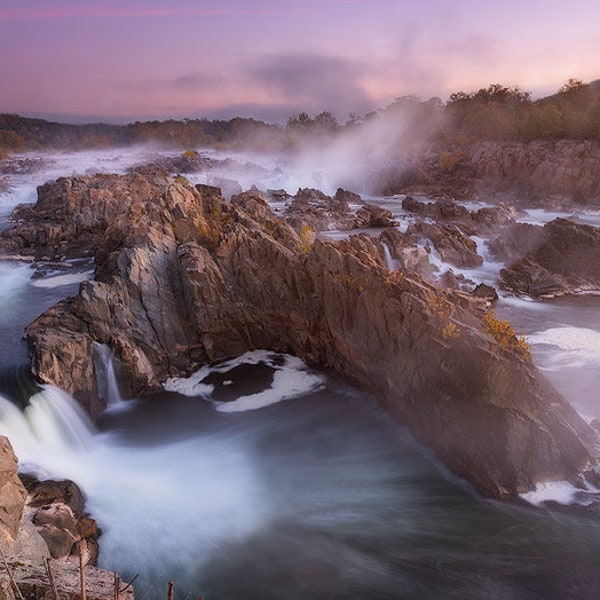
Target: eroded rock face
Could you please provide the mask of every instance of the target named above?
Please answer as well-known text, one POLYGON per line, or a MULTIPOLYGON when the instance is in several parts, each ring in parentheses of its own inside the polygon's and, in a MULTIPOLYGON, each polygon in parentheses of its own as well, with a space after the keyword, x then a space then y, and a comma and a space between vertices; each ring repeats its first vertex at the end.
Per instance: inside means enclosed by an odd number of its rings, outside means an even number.
MULTIPOLYGON (((291 228, 273 214, 259 195, 243 195, 228 204, 216 195, 205 196, 192 187, 172 180, 145 184, 155 193, 130 203, 108 226, 97 249, 95 280, 83 283, 77 296, 50 309, 26 329, 35 376, 69 390, 94 413, 100 405, 94 383, 93 341, 109 345, 121 362, 133 395, 157 390, 167 377, 187 375, 201 364, 226 359, 257 347, 292 353, 320 367, 331 368, 350 381, 375 391, 387 409, 420 441, 429 446, 454 473, 469 480, 481 493, 499 498, 531 489, 538 480, 571 478, 596 460, 596 434, 552 388, 530 363, 503 349, 481 327, 484 303, 467 295, 447 293, 427 283, 413 271, 396 272, 387 270, 381 243, 364 234, 339 243, 318 240, 308 248, 291 228)), ((115 187, 125 183, 115 176, 115 187)))
POLYGON ((500 284, 507 289, 532 296, 562 295, 580 291, 600 291, 600 229, 586 225, 574 223, 564 219, 556 219, 533 232, 525 246, 526 250, 521 256, 500 272, 500 284))
POLYGON ((93 253, 110 223, 130 204, 153 195, 165 182, 160 176, 149 177, 133 173, 115 180, 113 176, 100 174, 92 176, 65 178, 38 187, 38 202, 34 205, 24 205, 16 209, 10 217, 18 222, 16 226, 0 233, 0 254, 31 256, 38 259, 76 258, 93 253))
POLYGON ((17 474, 18 462, 7 436, 0 436, 0 539, 4 539, 7 542, 12 542, 16 538, 25 504, 27 493, 17 474))

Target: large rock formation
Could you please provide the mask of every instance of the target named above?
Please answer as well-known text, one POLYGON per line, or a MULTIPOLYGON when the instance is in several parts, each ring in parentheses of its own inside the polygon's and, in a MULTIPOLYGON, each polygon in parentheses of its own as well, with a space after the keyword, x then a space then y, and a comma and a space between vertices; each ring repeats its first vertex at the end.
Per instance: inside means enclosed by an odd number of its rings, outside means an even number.
MULTIPOLYGON (((133 395, 158 390, 167 377, 187 375, 201 364, 228 358, 258 347, 292 353, 376 392, 385 407, 456 474, 467 479, 483 494, 500 498, 531 489, 537 481, 571 478, 597 460, 596 434, 546 382, 530 362, 512 351, 511 341, 500 343, 482 328, 483 302, 460 294, 449 294, 428 284, 412 271, 388 271, 381 243, 364 234, 339 243, 317 240, 311 247, 271 211, 259 194, 242 194, 229 203, 214 194, 202 196, 197 189, 173 180, 151 180, 137 184, 149 190, 148 196, 121 203, 122 211, 109 223, 97 247, 95 280, 82 283, 79 294, 53 307, 26 329, 34 373, 39 379, 66 388, 94 413, 103 406, 94 383, 93 341, 109 345, 120 361, 133 395)), ((114 175, 114 193, 125 193, 128 180, 114 175)))
POLYGON ((431 149, 428 153, 405 157, 396 168, 392 168, 380 178, 384 185, 376 192, 385 194, 402 193, 424 194, 430 196, 472 198, 479 196, 485 199, 498 195, 506 195, 525 206, 534 204, 550 208, 584 204, 596 207, 600 206, 600 144, 596 141, 565 140, 555 141, 536 140, 528 143, 483 141, 460 149, 431 149))
POLYGON ((504 251, 510 258, 515 256, 514 246, 521 247, 519 257, 510 262, 508 267, 500 271, 500 284, 507 289, 535 297, 561 295, 576 292, 600 291, 600 229, 562 219, 556 219, 543 227, 523 226, 514 230, 510 236, 503 236, 502 242, 497 242, 491 247, 504 251))

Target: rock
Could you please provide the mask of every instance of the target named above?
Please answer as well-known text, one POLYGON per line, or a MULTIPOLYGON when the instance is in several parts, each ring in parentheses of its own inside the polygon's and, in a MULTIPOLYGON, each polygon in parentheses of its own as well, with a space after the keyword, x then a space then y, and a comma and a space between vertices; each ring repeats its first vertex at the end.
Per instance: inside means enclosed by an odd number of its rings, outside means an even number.
MULTIPOLYGON (((54 596, 44 566, 40 563, 25 559, 21 559, 14 561, 9 557, 12 566, 11 571, 21 592, 26 599, 35 598, 47 600, 53 600, 54 596)), ((79 565, 68 561, 51 560, 51 569, 55 579, 60 598, 67 598, 71 600, 81 600, 81 589, 79 565)), ((91 600, 113 600, 115 596, 115 573, 86 565, 85 569, 86 583, 86 599, 91 600)), ((134 600, 134 586, 127 587, 121 583, 119 594, 120 600, 134 600)), ((9 589, 7 573, 2 569, 0 573, 0 591, 9 589)))
MULTIPOLYGON (((531 490, 538 481, 571 479, 597 461, 597 435, 545 380, 531 363, 502 346, 483 330, 484 303, 465 294, 446 292, 429 284, 409 269, 395 277, 386 266, 381 243, 364 234, 337 243, 319 239, 307 245, 281 220, 269 213, 260 196, 245 195, 230 203, 177 182, 166 181, 160 193, 135 201, 108 226, 96 252, 96 280, 83 282, 76 298, 61 302, 28 326, 26 333, 37 378, 64 386, 89 408, 97 399, 91 342, 108 344, 121 362, 133 394, 157 391, 168 377, 188 375, 202 364, 227 359, 257 347, 291 353, 376 393, 384 407, 455 474, 468 480, 481 494, 500 498, 531 490)), ((444 238, 460 239, 459 255, 472 251, 459 232, 442 232, 444 238)), ((310 191, 307 195, 320 203, 320 195, 310 191)), ((114 175, 116 188, 124 182, 114 175)), ((161 182, 147 182, 150 189, 161 182)))
POLYGON ((112 175, 99 175, 83 177, 62 178, 38 187, 38 202, 34 205, 23 205, 13 212, 12 218, 18 221, 17 225, 0 233, 0 253, 31 256, 36 259, 75 258, 93 254, 107 227, 138 198, 150 198, 164 185, 165 179, 145 177, 137 173, 122 176, 118 185, 111 185, 112 175))
POLYGON ((341 204, 346 204, 363 205, 364 201, 360 195, 350 191, 340 188, 338 188, 334 197, 335 201, 341 204))
MULTIPOLYGON (((459 198, 510 198, 513 204, 533 204, 549 209, 582 206, 600 207, 600 144, 593 140, 570 140, 550 141, 536 140, 528 143, 502 142, 491 141, 475 143, 456 154, 458 160, 453 168, 441 168, 439 159, 442 154, 448 154, 447 150, 425 152, 418 155, 407 155, 397 162, 402 166, 389 171, 380 177, 381 185, 373 193, 386 195, 399 194, 418 194, 430 197, 444 197, 449 195, 459 198)), ((410 206, 415 200, 407 198, 407 210, 413 210, 410 206)))
POLYGON ((0 545, 11 544, 17 535, 24 507, 27 493, 17 474, 18 462, 7 436, 0 436, 0 545))
POLYGON ((352 212, 347 202, 343 199, 344 195, 340 194, 333 198, 316 189, 300 188, 286 211, 286 220, 296 231, 300 231, 303 227, 309 226, 315 231, 340 230, 355 229, 355 216, 352 212))
POLYGON ((273 199, 279 201, 284 200, 288 198, 291 198, 291 195, 284 189, 268 189, 267 192, 268 196, 273 199))
POLYGON ((50 524, 46 524, 37 528, 39 533, 45 541, 52 557, 58 559, 66 559, 71 553, 74 545, 77 540, 70 531, 50 524))
POLYGON ((65 529, 73 531, 77 529, 78 520, 71 509, 67 505, 61 504, 51 504, 43 507, 36 512, 33 518, 33 523, 38 526, 51 525, 55 526, 61 529, 65 529))
POLYGON ((398 225, 398 223, 392 219, 392 214, 389 210, 370 204, 365 204, 356 212, 356 227, 361 228, 365 227, 382 228, 394 227, 398 225))
POLYGON ((403 233, 396 229, 387 229, 380 235, 380 240, 388 247, 392 259, 397 261, 397 269, 414 271, 423 276, 427 276, 437 269, 430 264, 429 259, 429 254, 425 248, 416 244, 416 237, 409 234, 403 233))
POLYGON ((73 481, 67 480, 56 481, 52 480, 39 481, 29 475, 24 483, 29 493, 28 505, 34 507, 41 507, 55 503, 63 504, 75 513, 82 514, 85 509, 85 498, 79 487, 73 481))
POLYGON ((540 234, 531 239, 525 254, 500 271, 500 283, 506 289, 535 297, 561 295, 584 291, 600 291, 600 229, 562 219, 556 219, 538 230, 540 234))
POLYGON ((448 262, 458 267, 471 268, 477 267, 483 265, 483 258, 477 254, 477 244, 468 237, 462 234, 456 227, 449 225, 440 225, 420 221, 410 225, 407 231, 408 234, 424 236, 430 240, 444 262, 448 262))
POLYGON ((480 298, 491 301, 498 299, 498 295, 496 290, 493 287, 486 284, 480 283, 475 288, 471 293, 475 297, 480 298))

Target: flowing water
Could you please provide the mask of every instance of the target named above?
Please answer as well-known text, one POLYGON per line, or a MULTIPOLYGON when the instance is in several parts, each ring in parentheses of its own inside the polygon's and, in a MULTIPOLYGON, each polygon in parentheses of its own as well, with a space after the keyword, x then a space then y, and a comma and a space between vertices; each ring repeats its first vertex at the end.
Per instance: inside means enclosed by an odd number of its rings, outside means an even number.
MULTIPOLYGON (((137 598, 165 598, 167 579, 175 580, 176 598, 205 596, 214 599, 438 599, 597 599, 600 588, 600 522, 590 517, 481 500, 449 475, 386 416, 371 397, 326 374, 314 372, 293 357, 257 351, 215 367, 202 369, 194 378, 169 381, 163 394, 132 401, 122 401, 111 355, 101 346, 95 347, 95 358, 110 404, 98 423, 92 424, 67 394, 48 385, 38 389, 28 376, 26 350, 20 338, 23 327, 53 302, 76 291, 80 280, 90 276, 88 265, 77 265, 66 275, 31 280, 32 269, 25 263, 0 260, 0 432, 9 435, 24 469, 42 476, 73 478, 87 494, 88 507, 102 528, 100 566, 118 569, 125 580, 139 574, 136 585, 137 598)), ((531 339, 534 359, 556 386, 589 419, 600 416, 596 390, 600 384, 600 297, 537 303, 508 297, 501 299, 496 310, 531 339)), ((557 485, 547 493, 568 502, 572 490, 557 485)), ((494 266, 487 263, 477 275, 490 277, 494 266)), ((49 174, 32 175, 28 190, 49 174)), ((381 200, 398 207, 400 198, 381 200)))

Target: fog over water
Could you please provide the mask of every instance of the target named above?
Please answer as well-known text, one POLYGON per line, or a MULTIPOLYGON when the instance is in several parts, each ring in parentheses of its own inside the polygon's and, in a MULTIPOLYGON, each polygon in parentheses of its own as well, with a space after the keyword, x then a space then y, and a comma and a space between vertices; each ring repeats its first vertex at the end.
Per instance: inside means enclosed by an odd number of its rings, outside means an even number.
MULTIPOLYGON (((125 580, 138 574, 136 597, 165 598, 167 579, 175 580, 177 598, 204 596, 208 599, 296 599, 305 598, 416 599, 441 598, 519 600, 558 598, 597 598, 599 586, 600 524, 592 518, 482 500, 454 479, 379 408, 374 398, 325 373, 315 372, 296 358, 258 351, 200 371, 195 379, 170 381, 161 395, 123 402, 115 390, 113 403, 93 425, 65 392, 45 385, 23 406, 32 389, 26 375, 27 355, 21 336, 24 326, 58 299, 76 293, 80 281, 91 276, 90 265, 74 265, 72 270, 34 280, 29 263, 1 260, 0 269, 0 433, 9 435, 24 469, 53 478, 73 478, 87 494, 89 510, 101 525, 100 566, 119 570, 125 580)), ((539 302, 503 295, 495 309, 531 341, 534 362, 585 418, 600 417, 600 353, 600 296, 539 302)), ((0 218, 5 219, 17 203, 35 200, 34 187, 55 176, 101 171, 122 172, 155 152, 140 149, 49 156, 48 167, 34 174, 14 176, 11 193, 0 195, 0 218)), ((235 169, 228 175, 246 186, 285 188, 292 194, 299 187, 319 187, 334 192, 342 175, 327 178, 326 163, 287 165, 276 157, 236 156, 237 165, 250 161, 264 169, 262 180, 241 181, 235 169)), ((566 502, 573 500, 573 488, 559 482, 529 498, 533 503, 551 497, 566 502)), ((369 198, 391 209, 404 228, 412 217, 401 209, 402 197, 369 198)), ((465 273, 475 280, 493 283, 499 266, 488 259, 481 268, 465 273)), ((104 355, 106 385, 115 385, 109 377, 109 357, 104 355)), ((529 211, 540 223, 553 217, 529 211)), ((192 181, 213 176, 209 173, 188 176, 192 181)))

